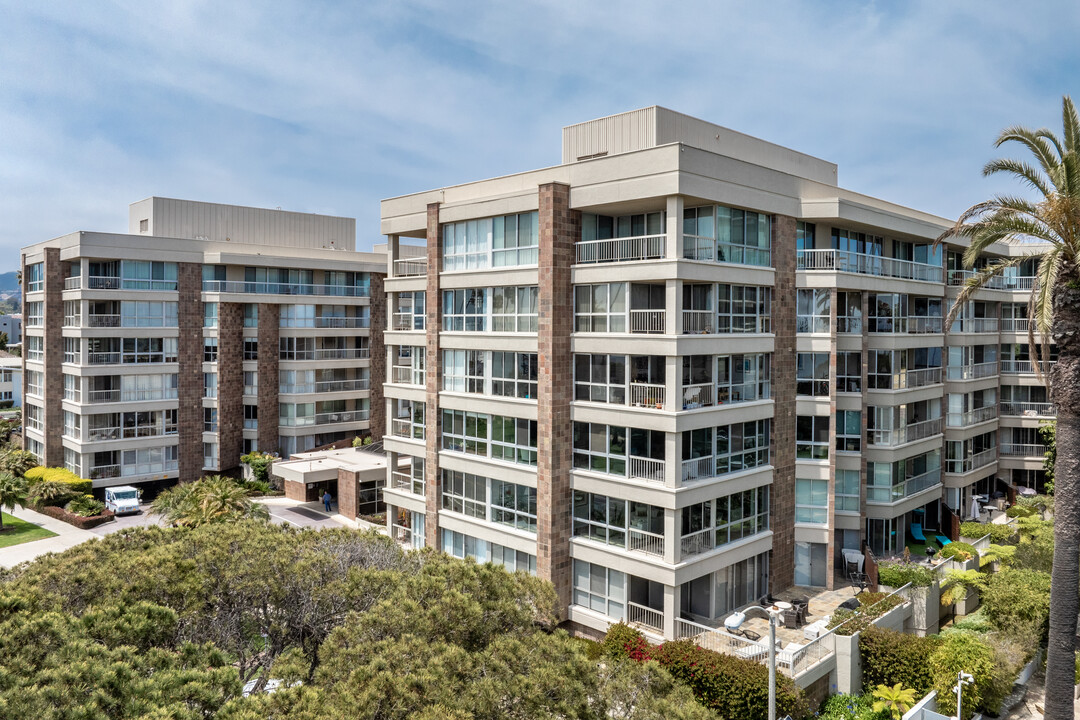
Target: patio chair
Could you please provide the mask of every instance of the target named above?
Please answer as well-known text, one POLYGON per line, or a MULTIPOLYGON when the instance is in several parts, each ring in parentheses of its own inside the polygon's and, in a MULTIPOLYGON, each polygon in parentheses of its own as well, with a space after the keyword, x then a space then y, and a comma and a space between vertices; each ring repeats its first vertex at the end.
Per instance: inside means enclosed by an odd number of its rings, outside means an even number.
POLYGON ((935 538, 939 543, 943 547, 953 542, 947 537, 942 535, 936 535, 935 538))
POLYGON ((751 630, 744 630, 742 633, 744 637, 752 641, 757 641, 761 638, 760 634, 751 630))
POLYGON ((798 613, 794 610, 788 610, 783 612, 784 625, 786 628, 793 629, 797 629, 799 624, 798 619, 798 613))
POLYGON ((918 541, 925 544, 926 540, 922 530, 922 525, 918 523, 912 523, 910 526, 910 531, 913 538, 918 541))
POLYGON ((858 608, 861 604, 859 600, 855 598, 850 598, 852 599, 847 600, 839 605, 840 609, 854 610, 858 608))

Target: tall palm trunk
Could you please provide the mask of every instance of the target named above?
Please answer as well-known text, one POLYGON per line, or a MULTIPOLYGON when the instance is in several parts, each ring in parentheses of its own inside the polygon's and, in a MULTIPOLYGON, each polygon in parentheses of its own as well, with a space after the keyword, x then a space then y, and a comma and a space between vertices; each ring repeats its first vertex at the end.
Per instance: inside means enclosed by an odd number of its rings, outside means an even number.
POLYGON ((1075 666, 1075 640, 1080 599, 1080 284, 1074 274, 1070 277, 1059 277, 1054 294, 1053 339, 1058 348, 1058 360, 1052 372, 1052 398, 1057 407, 1054 520, 1054 550, 1049 620, 1048 660, 1046 676, 1045 717, 1052 720, 1073 719, 1073 693, 1075 666))

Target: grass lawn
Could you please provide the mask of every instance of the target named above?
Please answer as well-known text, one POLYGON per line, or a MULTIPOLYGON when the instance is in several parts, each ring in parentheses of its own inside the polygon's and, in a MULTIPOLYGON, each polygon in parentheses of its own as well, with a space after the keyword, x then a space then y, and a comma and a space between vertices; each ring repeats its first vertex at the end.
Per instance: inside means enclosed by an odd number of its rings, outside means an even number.
POLYGON ((3 526, 4 530, 0 534, 0 548, 6 547, 55 536, 56 533, 26 521, 14 517, 2 512, 3 526))

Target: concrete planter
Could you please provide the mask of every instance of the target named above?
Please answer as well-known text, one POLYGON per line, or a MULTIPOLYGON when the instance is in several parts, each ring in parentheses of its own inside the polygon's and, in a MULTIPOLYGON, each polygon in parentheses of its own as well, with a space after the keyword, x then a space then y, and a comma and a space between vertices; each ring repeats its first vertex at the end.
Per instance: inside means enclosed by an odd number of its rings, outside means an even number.
MULTIPOLYGON (((940 625, 940 583, 936 580, 931 586, 910 588, 908 594, 911 604, 911 610, 904 624, 903 631, 920 636, 937 633, 940 625)), ((882 591, 891 593, 897 589, 886 586, 881 586, 882 591)))
POLYGON ((836 689, 838 693, 862 694, 862 684, 861 657, 858 645, 860 632, 850 636, 834 635, 836 666, 836 689))

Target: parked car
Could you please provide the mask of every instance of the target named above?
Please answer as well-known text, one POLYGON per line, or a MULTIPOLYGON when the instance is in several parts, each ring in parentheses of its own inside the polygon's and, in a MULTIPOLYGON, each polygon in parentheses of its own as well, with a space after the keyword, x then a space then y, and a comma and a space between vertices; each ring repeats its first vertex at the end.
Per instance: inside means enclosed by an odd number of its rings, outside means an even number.
POLYGON ((140 493, 137 488, 130 486, 118 486, 105 489, 105 504, 107 509, 112 511, 117 515, 129 513, 136 513, 140 511, 139 504, 139 497, 140 493))

